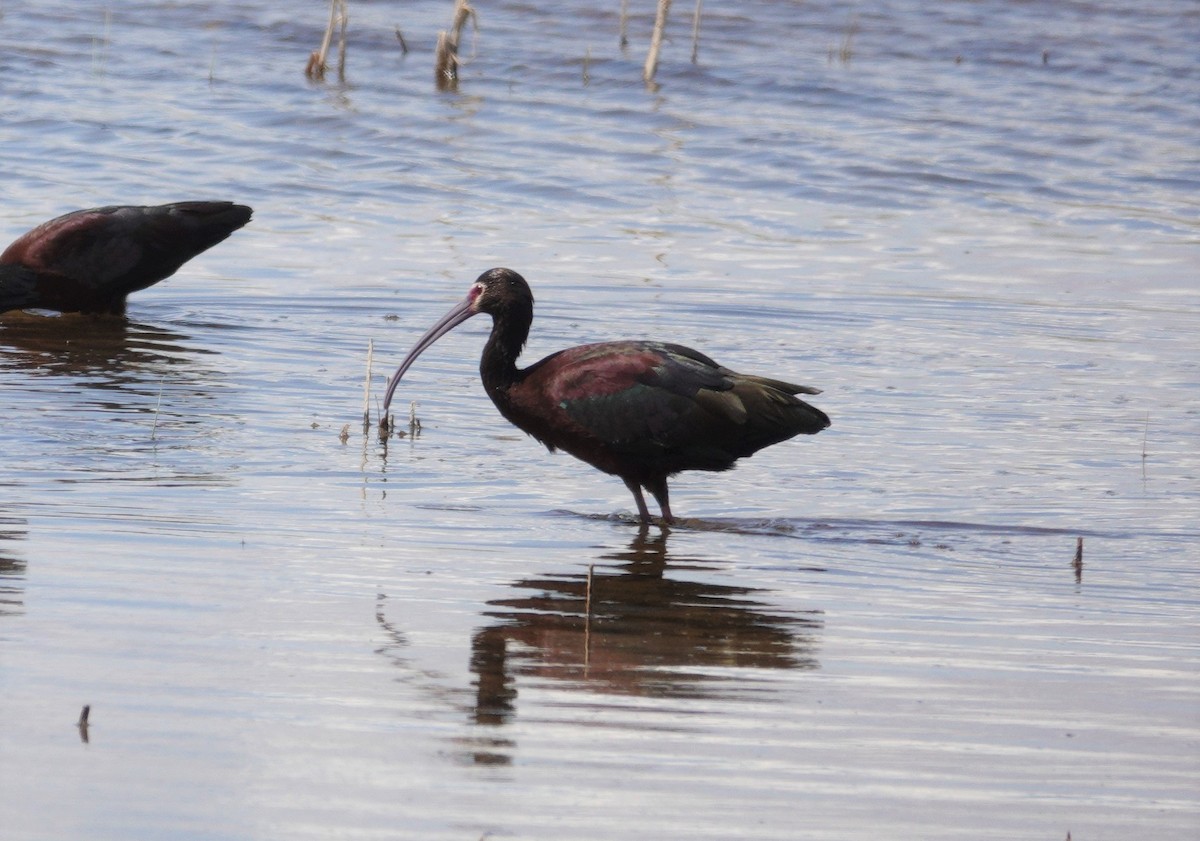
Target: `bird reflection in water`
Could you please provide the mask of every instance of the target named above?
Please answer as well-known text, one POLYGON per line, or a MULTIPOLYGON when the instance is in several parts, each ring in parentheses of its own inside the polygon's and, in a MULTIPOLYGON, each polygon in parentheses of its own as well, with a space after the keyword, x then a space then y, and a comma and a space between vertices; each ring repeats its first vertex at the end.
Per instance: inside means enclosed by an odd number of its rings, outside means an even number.
POLYGON ((84 481, 102 476, 144 476, 151 471, 156 479, 208 485, 231 483, 236 477, 215 446, 216 440, 202 434, 205 427, 230 417, 224 397, 227 372, 215 363, 221 352, 199 347, 190 336, 173 329, 113 317, 95 318, 85 315, 46 316, 12 313, 0 317, 0 382, 12 423, 43 423, 49 406, 56 420, 42 431, 53 442, 49 451, 7 464, 11 475, 59 468, 63 482, 84 481), (102 425, 106 434, 95 434, 102 425), (129 458, 113 458, 119 452, 129 458), (168 459, 168 452, 181 457, 168 459))
MULTIPOLYGON (((590 609, 587 613, 588 577, 585 573, 546 576, 516 581, 511 587, 530 594, 492 601, 486 614, 494 621, 473 636, 471 664, 476 692, 471 723, 492 727, 505 724, 517 713, 518 679, 553 679, 562 687, 597 693, 673 698, 715 697, 744 688, 751 676, 731 674, 730 669, 816 669, 817 637, 823 625, 819 611, 787 612, 753 598, 755 589, 667 575, 668 561, 673 571, 712 568, 703 560, 668 557, 669 530, 642 529, 626 549, 604 555, 601 560, 618 562, 596 567, 592 576, 590 609)), ((473 751, 476 762, 507 762, 507 756, 493 749, 507 743, 482 736, 473 751)))
POLYGON ((134 322, 119 318, 94 318, 86 315, 44 316, 15 313, 0 318, 0 366, 10 369, 21 369, 35 376, 85 376, 95 387, 120 389, 125 386, 157 380, 169 372, 173 379, 186 374, 186 365, 181 369, 178 363, 184 359, 217 352, 195 347, 186 334, 159 326, 134 322))
POLYGON ((823 622, 820 611, 787 611, 754 596, 765 591, 684 578, 681 573, 714 569, 712 562, 668 555, 669 529, 642 528, 626 548, 603 554, 594 568, 589 615, 587 572, 522 579, 509 585, 522 595, 490 601, 484 615, 491 621, 473 634, 471 645, 472 692, 450 687, 452 676, 418 666, 405 634, 388 620, 385 597, 380 595, 375 618, 389 641, 377 651, 403 669, 402 682, 415 686, 438 707, 449 707, 465 714, 472 729, 465 737, 455 737, 454 757, 471 765, 510 765, 517 746, 504 728, 517 714, 519 681, 552 680, 557 688, 588 693, 680 699, 731 697, 745 691, 756 677, 747 670, 811 670, 819 667, 816 653, 823 622))
POLYGON ((206 401, 219 389, 224 375, 216 365, 205 364, 207 357, 218 358, 220 352, 199 346, 185 333, 155 325, 129 321, 123 318, 95 318, 86 315, 38 316, 22 313, 10 313, 0 317, 0 377, 21 385, 8 386, 11 399, 22 400, 21 391, 37 400, 39 378, 64 379, 77 389, 80 402, 100 411, 119 415, 153 413, 166 421, 190 425, 201 422, 204 415, 195 411, 177 412, 172 408, 184 397, 206 401), (162 401, 164 387, 171 399, 162 401))

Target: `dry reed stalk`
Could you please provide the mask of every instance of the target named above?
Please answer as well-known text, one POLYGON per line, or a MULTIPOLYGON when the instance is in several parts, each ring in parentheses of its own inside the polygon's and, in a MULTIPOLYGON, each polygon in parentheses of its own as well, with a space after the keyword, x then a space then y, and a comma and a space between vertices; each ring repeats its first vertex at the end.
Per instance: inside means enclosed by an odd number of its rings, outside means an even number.
POLYGON ((438 90, 452 90, 457 88, 457 70, 455 57, 446 31, 439 31, 435 54, 435 80, 438 90))
POLYGON ((466 0, 455 0, 450 30, 439 32, 435 58, 435 80, 438 90, 457 90, 458 68, 461 63, 458 53, 462 32, 468 21, 472 21, 477 29, 478 23, 475 11, 466 0))
POLYGON ((659 54, 669 10, 672 0, 658 0, 656 19, 652 35, 651 42, 644 67, 643 76, 644 81, 648 84, 653 82, 657 70, 659 54))
POLYGON ((347 0, 330 0, 330 15, 320 48, 310 55, 305 71, 306 77, 316 80, 323 80, 326 72, 328 52, 332 42, 334 30, 340 23, 339 62, 339 80, 344 81, 345 53, 345 38, 348 19, 347 0))
POLYGON ((373 338, 368 341, 368 348, 366 370, 366 375, 364 387, 364 408, 363 415, 364 433, 369 426, 370 422, 370 396, 373 360, 373 338))
POLYGON ((1077 541, 1076 550, 1072 565, 1074 570, 1076 583, 1081 583, 1083 567, 1083 538, 1078 536, 1077 541))
POLYGON ((348 23, 348 15, 347 0, 340 0, 341 13, 340 18, 339 47, 338 76, 339 82, 345 82, 346 39, 346 35, 348 23))

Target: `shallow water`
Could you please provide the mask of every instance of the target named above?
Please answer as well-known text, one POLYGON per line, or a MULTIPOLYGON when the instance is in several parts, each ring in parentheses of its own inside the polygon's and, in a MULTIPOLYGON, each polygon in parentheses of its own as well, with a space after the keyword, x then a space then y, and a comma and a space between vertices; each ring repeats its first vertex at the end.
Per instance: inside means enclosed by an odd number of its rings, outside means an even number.
POLYGON ((651 9, 637 8, 622 52, 616 10, 569 2, 554 14, 523 4, 485 5, 457 94, 435 92, 431 47, 451 4, 352 3, 347 78, 313 85, 301 73, 326 13, 260 3, 129 4, 90 11, 52 0, 0 16, 0 167, 7 189, 0 241, 75 207, 220 196, 253 205, 253 223, 164 283, 132 297, 127 323, 11 314, 0 320, 0 453, 0 824, 5 839, 956 838, 1194 839, 1200 829, 1200 635, 1197 631, 1200 335, 1200 92, 1195 4, 874 4, 756 2, 705 10, 697 65, 690 64, 691 12, 677 4, 655 89, 639 81, 651 9), (776 446, 724 475, 682 475, 672 486, 679 528, 639 530, 621 482, 540 448, 501 420, 477 383, 482 319, 443 340, 410 371, 399 401, 416 401, 421 433, 382 445, 360 425, 367 341, 375 341, 374 391, 420 333, 493 264, 521 270, 540 302, 527 358, 584 341, 643 335, 694 345, 732 367, 812 383, 834 426, 817 437, 776 446), (73 726, 83 703, 92 705, 86 734, 73 726))

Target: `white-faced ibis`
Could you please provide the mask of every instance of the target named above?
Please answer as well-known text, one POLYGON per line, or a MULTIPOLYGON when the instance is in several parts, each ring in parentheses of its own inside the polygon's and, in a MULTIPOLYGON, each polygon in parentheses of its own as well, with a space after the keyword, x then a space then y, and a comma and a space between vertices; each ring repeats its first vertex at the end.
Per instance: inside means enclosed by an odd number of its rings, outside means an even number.
POLYGON ((226 201, 193 201, 154 206, 110 206, 73 212, 43 223, 14 241, 0 256, 0 312, 16 309, 38 309, 90 313, 123 313, 127 296, 171 276, 187 261, 220 242, 249 221, 252 208, 226 201))
POLYGON ((668 478, 684 470, 722 471, 763 448, 801 434, 815 434, 831 424, 825 413, 793 396, 820 390, 774 379, 735 373, 695 350, 680 345, 650 341, 620 341, 584 345, 557 352, 522 370, 516 364, 532 325, 534 299, 526 281, 512 269, 494 268, 480 275, 465 298, 422 336, 391 378, 384 398, 384 426, 388 425, 388 408, 400 381, 415 359, 439 338, 474 315, 488 313, 494 322, 479 367, 485 390, 505 418, 549 448, 563 450, 605 472, 620 477, 633 494, 642 523, 651 520, 642 491, 647 489, 659 503, 664 522, 674 522, 668 500, 668 478))

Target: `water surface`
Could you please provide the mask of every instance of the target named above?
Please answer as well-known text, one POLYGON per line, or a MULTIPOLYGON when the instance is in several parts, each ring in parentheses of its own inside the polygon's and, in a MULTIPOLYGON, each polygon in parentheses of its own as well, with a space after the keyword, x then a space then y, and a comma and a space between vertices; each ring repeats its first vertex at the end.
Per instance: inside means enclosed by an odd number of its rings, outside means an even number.
POLYGON ((690 62, 690 9, 676 8, 655 87, 639 80, 653 11, 633 8, 627 50, 618 45, 618 6, 482 4, 457 93, 435 91, 431 49, 451 4, 352 3, 347 78, 311 84, 301 72, 324 27, 325 11, 258 2, 6 7, 0 21, 1 241, 76 207, 220 197, 253 205, 253 223, 164 283, 131 299, 127 322, 21 315, 0 318, 0 821, 5 839, 480 839, 1194 838, 1200 832, 1196 513, 1200 508, 1200 286, 1200 105, 1194 4, 883 3, 870 6, 762 1, 705 10, 697 65, 690 62), (424 328, 494 264, 521 270, 539 299, 528 359, 580 342, 641 335, 694 345, 732 367, 814 384, 833 428, 768 450, 726 475, 683 475, 672 486, 679 527, 639 529, 622 483, 541 448, 501 420, 477 383, 482 319, 443 340, 407 375, 399 406, 416 400, 421 433, 383 445, 360 427, 367 342, 375 341, 374 391, 424 328), (83 703, 92 707, 86 741, 75 723, 83 703))

